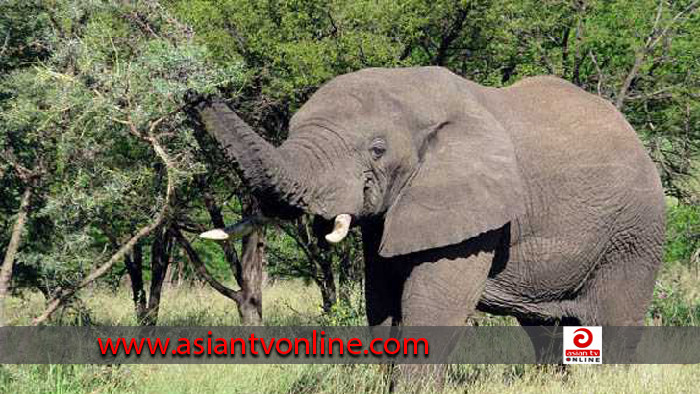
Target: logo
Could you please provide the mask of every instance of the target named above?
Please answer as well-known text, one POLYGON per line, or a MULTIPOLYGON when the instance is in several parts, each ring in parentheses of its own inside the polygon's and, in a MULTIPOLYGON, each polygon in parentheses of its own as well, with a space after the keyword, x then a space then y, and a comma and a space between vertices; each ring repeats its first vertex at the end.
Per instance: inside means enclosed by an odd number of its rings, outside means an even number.
POLYGON ((565 327, 563 329, 563 364, 602 364, 602 327, 565 327))

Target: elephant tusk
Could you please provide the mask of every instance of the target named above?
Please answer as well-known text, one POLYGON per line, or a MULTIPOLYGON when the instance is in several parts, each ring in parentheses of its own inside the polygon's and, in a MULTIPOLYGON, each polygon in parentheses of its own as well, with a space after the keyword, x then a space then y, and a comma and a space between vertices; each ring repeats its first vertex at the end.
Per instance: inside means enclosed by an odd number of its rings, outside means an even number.
POLYGON ((254 231, 256 227, 263 225, 269 221, 269 219, 261 215, 255 215, 245 219, 231 226, 228 226, 222 229, 215 229, 204 232, 199 235, 200 238, 215 240, 225 240, 231 238, 240 238, 248 235, 254 231))
POLYGON ((202 233, 198 236, 201 238, 213 240, 225 240, 229 238, 229 236, 227 232, 223 229, 214 229, 202 233))
POLYGON ((325 236, 326 240, 331 243, 337 243, 343 240, 347 235, 350 227, 351 221, 351 216, 348 214, 341 214, 336 216, 333 231, 325 236))

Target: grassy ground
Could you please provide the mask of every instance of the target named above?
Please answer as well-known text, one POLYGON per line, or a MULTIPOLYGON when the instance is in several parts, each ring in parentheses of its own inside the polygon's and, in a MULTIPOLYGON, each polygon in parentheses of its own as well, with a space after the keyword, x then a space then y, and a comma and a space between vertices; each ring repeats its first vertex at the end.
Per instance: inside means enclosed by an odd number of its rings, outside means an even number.
MULTIPOLYGON (((385 393, 388 388, 384 366, 372 365, 140 365, 106 366, 79 365, 28 366, 0 365, 0 393, 80 393, 84 392, 185 393, 215 392, 240 393, 268 392, 275 393, 385 393)), ((590 393, 627 392, 631 393, 654 392, 664 393, 697 392, 700 385, 700 367, 694 365, 572 366, 563 374, 555 367, 528 365, 455 365, 449 367, 444 393, 480 392, 487 393, 557 393, 561 392, 590 393)), ((184 287, 166 290, 161 308, 160 325, 238 325, 238 318, 233 304, 208 288, 184 287)), ((664 269, 660 276, 648 324, 695 324, 698 319, 699 279, 696 271, 675 265, 664 269)), ((329 318, 321 316, 318 289, 295 282, 279 282, 265 289, 264 313, 266 325, 294 325, 327 323, 329 318)), ((134 325, 134 319, 129 294, 124 290, 112 292, 102 288, 83 292, 84 303, 58 316, 57 324, 89 323, 104 325, 134 325)), ((30 311, 39 311, 43 305, 42 296, 35 294, 26 294, 12 299, 13 325, 27 324, 31 317, 30 311)), ((358 324, 362 317, 346 312, 330 322, 358 324)), ((482 316, 477 319, 511 325, 511 320, 482 316)), ((358 291, 357 304, 349 309, 361 309, 361 297, 358 291)))

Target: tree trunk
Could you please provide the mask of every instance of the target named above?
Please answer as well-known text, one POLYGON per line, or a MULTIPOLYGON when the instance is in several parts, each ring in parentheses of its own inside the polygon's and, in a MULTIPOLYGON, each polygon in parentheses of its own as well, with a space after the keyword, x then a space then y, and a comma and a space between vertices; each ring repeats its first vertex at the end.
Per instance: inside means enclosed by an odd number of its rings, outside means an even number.
POLYGON ((155 325, 157 324, 161 295, 169 260, 169 255, 171 239, 168 235, 169 234, 164 228, 160 228, 155 237, 151 249, 151 280, 148 303, 147 312, 142 325, 155 325))
MULTIPOLYGON (((240 260, 233 245, 228 241, 220 244, 224 252, 226 259, 240 289, 236 298, 237 308, 243 325, 262 325, 262 289, 264 266, 264 233, 262 229, 256 229, 253 233, 242 239, 242 255, 240 260)), ((211 219, 215 227, 221 228, 225 227, 221 208, 217 205, 211 192, 207 190, 204 194, 204 200, 211 219)), ((250 216, 256 213, 256 202, 252 197, 241 199, 244 215, 250 216)))
MULTIPOLYGON (((215 228, 222 228, 226 227, 221 209, 221 208, 217 203, 210 189, 206 189, 203 193, 203 199, 211 220, 215 228)), ((231 241, 226 241, 219 244, 223 251, 227 262, 229 265, 231 271, 239 284, 240 284, 242 271, 241 264, 233 244, 231 241)), ((252 212, 249 208, 246 212, 252 212)))
POLYGON ((243 239, 242 264, 239 264, 240 269, 235 276, 240 289, 236 291, 224 285, 209 274, 204 263, 189 242, 177 228, 172 228, 172 234, 182 247, 188 260, 194 267, 199 276, 218 292, 236 303, 237 309, 243 325, 262 325, 262 276, 264 264, 264 243, 261 234, 262 230, 256 230, 243 239))
POLYGON ((264 237, 262 229, 257 229, 248 236, 243 239, 241 269, 239 283, 241 295, 238 305, 239 314, 243 325, 262 325, 262 279, 263 275, 264 237))
POLYGON ((164 288, 169 289, 173 288, 173 277, 175 273, 175 270, 172 256, 170 256, 166 264, 166 269, 164 281, 164 288))
POLYGON ((350 303, 350 294, 352 283, 352 268, 351 257, 349 251, 345 250, 343 254, 340 258, 339 281, 338 297, 340 302, 346 304, 350 303))
POLYGON ((337 301, 337 294, 332 267, 333 259, 329 244, 324 240, 324 234, 328 233, 329 228, 323 228, 329 223, 314 219, 310 228, 308 221, 303 218, 297 222, 297 230, 298 238, 295 237, 297 244, 302 248, 308 259, 311 276, 321 291, 323 312, 327 313, 331 311, 332 307, 337 301))
POLYGON ((144 325, 147 312, 147 300, 144 288, 143 275, 143 258, 142 247, 140 243, 137 243, 134 248, 131 254, 126 256, 125 261, 126 268, 130 278, 131 285, 136 317, 138 324, 144 325))
POLYGON ((0 268, 0 328, 6 324, 7 317, 5 301, 9 291, 14 263, 15 257, 21 242, 21 236, 28 216, 30 199, 33 191, 28 186, 23 193, 20 201, 20 205, 17 217, 12 229, 11 237, 4 258, 2 266, 0 268))
POLYGON ((330 312, 333 306, 337 301, 337 290, 335 285, 334 276, 332 268, 332 262, 329 256, 322 256, 317 260, 321 271, 321 275, 319 279, 323 304, 323 311, 326 313, 330 312))
POLYGON ((181 257, 178 261, 177 277, 176 286, 179 288, 182 284, 184 277, 184 261, 181 257))

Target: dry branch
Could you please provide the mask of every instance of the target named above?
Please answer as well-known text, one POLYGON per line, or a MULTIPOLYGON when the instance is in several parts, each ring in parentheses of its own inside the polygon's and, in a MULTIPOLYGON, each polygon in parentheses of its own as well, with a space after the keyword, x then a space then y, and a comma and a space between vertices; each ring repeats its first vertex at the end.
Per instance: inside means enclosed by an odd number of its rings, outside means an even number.
POLYGON ((44 172, 44 167, 43 163, 40 159, 36 159, 34 165, 34 169, 31 170, 22 165, 11 149, 7 148, 3 152, 2 158, 9 163, 12 168, 25 187, 24 191, 20 200, 20 204, 17 217, 13 226, 9 243, 6 250, 2 265, 0 268, 0 327, 6 323, 5 302, 9 289, 12 278, 15 257, 19 248, 24 227, 29 215, 29 204, 38 181, 44 172))
POLYGON ((598 96, 602 97, 602 85, 604 77, 603 76, 602 71, 600 67, 596 57, 593 53, 589 51, 589 55, 596 69, 598 81, 597 82, 597 92, 598 96))
POLYGON ((617 95, 615 106, 621 111, 627 98, 628 92, 647 56, 661 40, 665 37, 684 15, 695 12, 700 6, 700 0, 696 0, 691 3, 681 11, 677 13, 665 27, 661 30, 659 25, 663 11, 663 0, 660 1, 652 28, 643 46, 636 50, 634 63, 627 75, 617 95))
POLYGON ((0 328, 6 324, 5 301, 8 293, 11 280, 15 257, 21 241, 21 237, 29 211, 29 204, 32 194, 32 188, 27 186, 21 197, 19 211, 12 229, 11 238, 6 250, 3 262, 0 268, 0 328))

